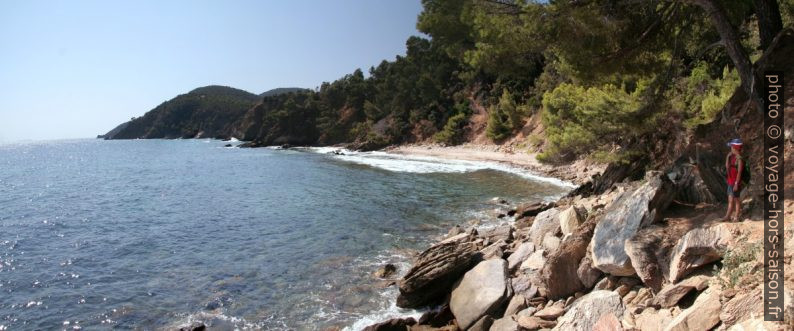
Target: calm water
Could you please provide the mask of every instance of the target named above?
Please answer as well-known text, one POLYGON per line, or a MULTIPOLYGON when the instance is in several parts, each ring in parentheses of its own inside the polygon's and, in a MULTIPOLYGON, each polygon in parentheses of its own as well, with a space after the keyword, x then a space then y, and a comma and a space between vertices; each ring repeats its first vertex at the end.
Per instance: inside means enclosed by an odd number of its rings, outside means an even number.
POLYGON ((561 195, 567 188, 482 163, 399 157, 378 152, 333 157, 322 150, 288 150, 223 148, 225 142, 205 140, 149 140, 127 141, 73 140, 0 145, 0 329, 167 329, 191 321, 203 321, 218 329, 320 329, 332 326, 355 328, 389 316, 420 313, 394 308, 395 287, 386 288, 370 274, 386 262, 396 263, 401 274, 407 270, 410 253, 425 248, 434 236, 445 233, 450 226, 479 218, 490 224, 491 197, 498 196, 514 201, 539 200, 561 195))

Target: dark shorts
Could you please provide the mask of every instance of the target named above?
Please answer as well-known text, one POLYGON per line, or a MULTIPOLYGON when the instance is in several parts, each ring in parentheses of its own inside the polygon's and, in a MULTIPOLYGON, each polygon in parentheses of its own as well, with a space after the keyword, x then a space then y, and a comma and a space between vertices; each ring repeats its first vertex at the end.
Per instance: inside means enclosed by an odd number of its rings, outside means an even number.
POLYGON ((732 185, 726 185, 728 186, 727 190, 728 196, 732 196, 738 198, 740 197, 741 192, 743 188, 740 183, 738 190, 734 191, 732 185))

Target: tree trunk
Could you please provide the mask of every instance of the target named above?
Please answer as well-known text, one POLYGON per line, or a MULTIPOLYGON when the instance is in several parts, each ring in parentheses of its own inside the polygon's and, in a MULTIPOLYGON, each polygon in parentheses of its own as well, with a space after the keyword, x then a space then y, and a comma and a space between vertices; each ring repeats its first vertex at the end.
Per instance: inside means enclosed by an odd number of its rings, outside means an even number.
POLYGON ((782 21, 779 9, 779 6, 776 0, 753 0, 753 4, 755 8, 758 20, 758 24, 760 40, 760 45, 762 50, 766 50, 774 38, 782 29, 782 21))
POLYGON ((706 12, 719 34, 728 54, 737 70, 741 80, 741 86, 758 110, 762 112, 762 104, 760 95, 755 87, 755 77, 753 67, 748 55, 742 47, 736 28, 731 24, 725 11, 721 5, 715 0, 690 0, 691 2, 700 7, 706 12))

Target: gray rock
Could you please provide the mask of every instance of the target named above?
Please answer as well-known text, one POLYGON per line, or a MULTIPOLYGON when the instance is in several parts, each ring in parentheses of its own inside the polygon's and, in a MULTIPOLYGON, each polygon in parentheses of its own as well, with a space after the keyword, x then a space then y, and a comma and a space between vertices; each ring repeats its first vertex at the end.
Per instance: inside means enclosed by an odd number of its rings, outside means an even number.
POLYGON ((673 249, 671 259, 669 270, 669 282, 674 283, 696 269, 704 265, 718 260, 722 258, 722 253, 727 246, 733 241, 733 235, 729 224, 721 223, 714 226, 703 228, 697 228, 690 231, 681 238, 673 249))
POLYGON ((593 237, 593 248, 592 257, 594 266, 606 273, 619 276, 628 276, 636 273, 624 248, 626 241, 635 235, 640 228, 656 221, 661 211, 665 209, 672 199, 674 193, 673 185, 667 177, 653 171, 646 173, 646 182, 633 190, 626 191, 618 196, 606 209, 602 220, 596 225, 593 237))
POLYGON ((481 262, 465 274, 460 282, 453 288, 450 300, 450 308, 457 321, 458 325, 461 329, 466 329, 483 316, 492 313, 500 308, 506 299, 509 289, 507 274, 507 262, 503 260, 487 260, 481 262))
POLYGON ((560 232, 560 225, 558 217, 560 210, 553 208, 542 212, 536 216, 530 228, 529 237, 530 241, 538 248, 542 243, 543 239, 547 233, 551 233, 555 235, 560 232))
POLYGON ((553 330, 571 330, 590 331, 601 318, 603 316, 611 313, 615 316, 624 316, 625 309, 621 301, 621 297, 616 292, 596 290, 586 295, 575 301, 563 316, 558 321, 558 323, 553 330))
POLYGON ((529 255, 533 253, 535 249, 535 245, 530 242, 525 242, 520 244, 516 250, 507 258, 508 264, 508 268, 510 272, 515 272, 517 269, 529 255))

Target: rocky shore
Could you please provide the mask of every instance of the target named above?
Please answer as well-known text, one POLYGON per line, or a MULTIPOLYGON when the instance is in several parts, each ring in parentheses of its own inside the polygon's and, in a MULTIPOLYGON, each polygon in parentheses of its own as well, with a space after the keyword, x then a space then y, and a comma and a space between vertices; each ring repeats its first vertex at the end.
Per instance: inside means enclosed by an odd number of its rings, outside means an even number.
POLYGON ((434 307, 420 318, 396 318, 369 326, 366 330, 756 330, 791 330, 794 323, 794 267, 792 263, 794 224, 794 201, 787 199, 786 230, 785 322, 767 322, 763 320, 762 246, 763 222, 758 216, 748 216, 741 222, 722 222, 723 205, 715 204, 688 204, 680 202, 680 197, 691 189, 692 180, 650 170, 641 180, 617 182, 600 194, 582 194, 577 190, 553 203, 527 203, 514 205, 498 200, 494 202, 501 213, 514 219, 510 224, 486 230, 455 226, 444 238, 416 256, 413 265, 394 286, 400 287, 396 305, 405 308, 434 307))

